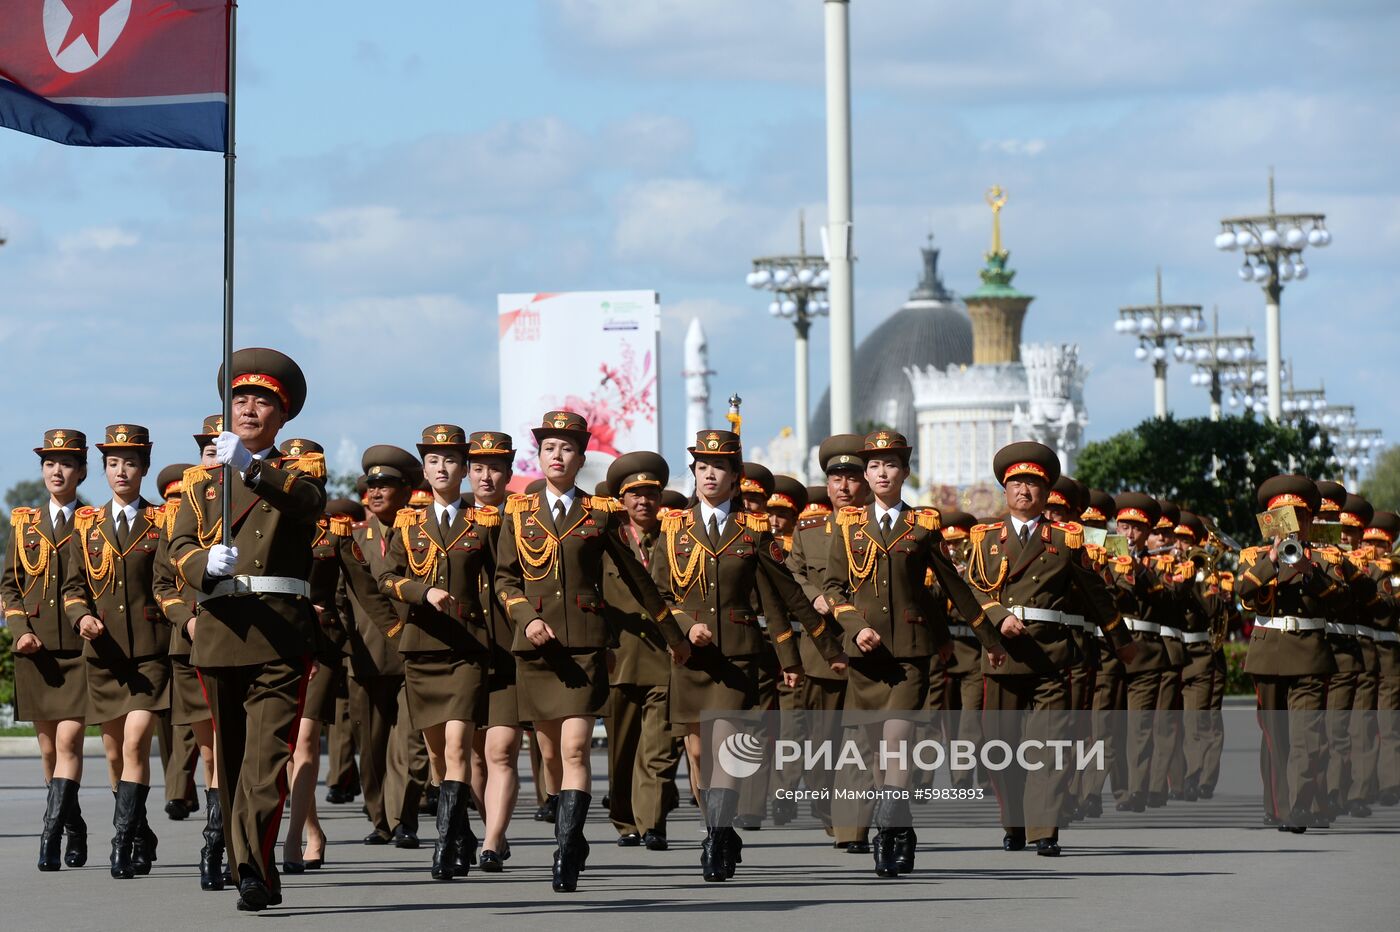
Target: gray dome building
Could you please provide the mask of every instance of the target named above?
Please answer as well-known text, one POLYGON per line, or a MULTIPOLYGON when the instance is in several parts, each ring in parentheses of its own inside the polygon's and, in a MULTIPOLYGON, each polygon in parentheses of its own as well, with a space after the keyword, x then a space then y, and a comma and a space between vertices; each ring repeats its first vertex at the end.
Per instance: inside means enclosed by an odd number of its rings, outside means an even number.
MULTIPOLYGON (((870 425, 886 425, 897 430, 917 446, 917 422, 912 386, 905 367, 946 369, 949 365, 967 365, 973 363, 973 327, 963 302, 944 286, 937 268, 939 249, 933 248, 931 235, 929 246, 923 248, 923 274, 907 302, 861 341, 855 352, 853 367, 853 428, 858 432, 870 425)), ((810 423, 810 434, 814 443, 830 434, 830 388, 824 393, 810 423)))

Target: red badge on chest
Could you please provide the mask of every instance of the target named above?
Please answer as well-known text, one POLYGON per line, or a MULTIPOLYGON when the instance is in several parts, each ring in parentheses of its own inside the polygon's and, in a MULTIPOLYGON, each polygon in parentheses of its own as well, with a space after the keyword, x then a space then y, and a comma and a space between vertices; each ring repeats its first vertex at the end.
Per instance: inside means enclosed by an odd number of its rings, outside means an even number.
POLYGON ((786 556, 785 551, 781 543, 777 541, 773 541, 770 546, 770 555, 775 562, 783 562, 786 556))
POLYGON ((205 495, 206 500, 212 501, 218 497, 218 489, 212 485, 206 488, 205 495))

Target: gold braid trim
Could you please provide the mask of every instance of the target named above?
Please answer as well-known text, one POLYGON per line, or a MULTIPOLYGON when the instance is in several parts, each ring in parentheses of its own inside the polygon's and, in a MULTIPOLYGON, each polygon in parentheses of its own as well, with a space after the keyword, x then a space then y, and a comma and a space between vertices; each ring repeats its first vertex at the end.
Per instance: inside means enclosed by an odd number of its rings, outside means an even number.
POLYGON ((97 566, 93 565, 91 555, 86 544, 88 533, 95 525, 100 514, 97 508, 90 507, 79 508, 75 514, 74 523, 74 531, 79 535, 84 564, 90 583, 94 586, 93 597, 99 596, 109 588, 112 582, 97 589, 96 584, 107 578, 113 565, 112 549, 104 538, 102 545, 102 556, 97 566))
POLYGON ((200 465, 196 465, 186 469, 182 475, 182 486, 186 491, 186 495, 192 489, 193 485, 197 483, 211 480, 212 476, 206 468, 200 465))
MULTIPOLYGON (((45 576, 49 564, 52 548, 47 539, 39 535, 39 544, 33 563, 29 559, 25 548, 22 543, 25 525, 38 523, 38 510, 29 508, 14 508, 11 513, 11 521, 14 531, 12 535, 15 552, 24 571, 31 579, 31 590, 36 577, 45 576)), ((24 590, 23 594, 27 595, 28 590, 24 590)))
POLYGON ((504 512, 508 515, 514 515, 538 506, 537 495, 515 493, 508 497, 504 512))
POLYGON ((621 502, 616 498, 605 496, 585 496, 583 504, 585 509, 596 509, 614 513, 624 511, 625 509, 621 502))
POLYGON ((494 506, 479 506, 474 509, 474 515, 476 523, 483 527, 492 528, 500 526, 501 522, 501 515, 499 509, 494 506))
MULTIPOLYGON (((421 524, 424 519, 424 514, 416 509, 412 508, 402 508, 397 513, 392 527, 397 530, 401 529, 405 530, 408 528, 421 524)), ((408 541, 405 535, 405 543, 407 547, 408 541)))
POLYGON ((854 521, 842 520, 848 517, 846 513, 850 509, 863 514, 863 509, 848 508, 842 508, 842 513, 837 519, 841 529, 848 567, 848 580, 854 590, 858 590, 862 584, 870 575, 873 570, 877 556, 877 548, 873 544, 867 548, 863 563, 858 565, 852 550, 850 536, 850 528, 854 521))
MULTIPOLYGON (((547 533, 544 542, 537 547, 532 547, 525 539, 523 533, 523 514, 525 506, 517 507, 516 496, 512 496, 507 505, 507 513, 513 515, 513 533, 518 555, 522 563, 522 577, 528 581, 536 581, 546 578, 555 568, 558 545, 558 540, 547 533), (532 576, 527 567, 533 569, 542 571, 532 576)), ((519 496, 527 502, 535 496, 519 496)))
POLYGON ((354 521, 350 515, 330 515, 329 528, 331 534, 341 537, 348 537, 352 532, 354 521))
POLYGON ((685 522, 685 517, 689 512, 682 509, 665 509, 660 513, 661 529, 663 533, 673 534, 681 528, 685 522))
POLYGON ((865 509, 855 506, 844 506, 838 513, 836 519, 837 524, 844 527, 845 526, 859 522, 865 513, 865 509))
POLYGON ((37 509, 29 508, 13 508, 10 515, 12 527, 18 530, 27 524, 38 524, 38 513, 37 509))
POLYGON ((663 532, 666 537, 666 551, 672 579, 672 592, 679 598, 698 579, 701 584, 702 597, 707 589, 707 582, 705 566, 703 559, 703 548, 699 546, 693 547, 686 566, 683 570, 677 563, 675 548, 677 534, 681 531, 679 515, 669 528, 663 527, 663 532))
POLYGON ((985 559, 981 545, 988 531, 996 527, 996 525, 975 525, 971 530, 969 536, 971 544, 967 577, 970 584, 983 593, 992 594, 998 592, 1004 584, 1009 571, 1009 563, 1004 559, 1002 560, 996 581, 989 581, 986 574, 985 559))
POLYGON ((757 533, 767 533, 770 529, 770 523, 767 515, 759 515, 745 513, 738 515, 738 522, 741 527, 746 527, 757 533))
MULTIPOLYGON (((418 525, 416 521, 402 526, 397 518, 394 527, 399 530, 401 534, 409 571, 413 576, 423 579, 429 578, 434 574, 439 552, 437 547, 430 544, 425 557, 422 561, 415 561, 410 539, 410 528, 418 525)), ((413 509, 404 509, 405 512, 413 509)))

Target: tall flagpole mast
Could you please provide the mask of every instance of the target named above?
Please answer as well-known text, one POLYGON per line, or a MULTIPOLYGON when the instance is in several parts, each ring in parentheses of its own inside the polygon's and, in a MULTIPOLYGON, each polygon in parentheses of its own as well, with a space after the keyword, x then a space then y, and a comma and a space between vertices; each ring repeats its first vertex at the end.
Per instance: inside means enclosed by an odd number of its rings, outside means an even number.
MULTIPOLYGON (((228 13, 227 56, 227 97, 228 101, 226 143, 224 156, 225 174, 224 207, 224 273, 222 366, 223 430, 232 430, 232 375, 234 284, 234 202, 235 180, 236 50, 236 0, 230 0, 228 13)), ((233 478, 229 467, 225 465, 222 489, 222 543, 227 547, 232 545, 232 492, 233 478)))

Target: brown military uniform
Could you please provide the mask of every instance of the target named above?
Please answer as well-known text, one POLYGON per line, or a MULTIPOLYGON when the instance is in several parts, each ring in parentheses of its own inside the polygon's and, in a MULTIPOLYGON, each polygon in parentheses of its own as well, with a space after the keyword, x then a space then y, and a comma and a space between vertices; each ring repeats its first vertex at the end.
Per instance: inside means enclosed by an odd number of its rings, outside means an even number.
POLYGON ((506 517, 497 547, 496 593, 513 620, 520 716, 525 720, 540 721, 600 713, 608 700, 608 680, 604 652, 611 638, 603 608, 604 555, 609 556, 668 645, 679 643, 682 636, 645 568, 620 535, 621 518, 616 501, 585 495, 575 488, 572 501, 559 522, 551 511, 544 492, 511 495, 506 504, 506 517), (555 639, 538 649, 525 636, 526 627, 538 617, 554 631, 555 639))
MULTIPOLYGON (((231 874, 240 885, 248 878, 253 885, 242 901, 257 909, 281 888, 273 852, 287 790, 286 771, 299 722, 317 631, 316 615, 308 598, 279 594, 217 595, 227 590, 230 579, 211 577, 205 573, 211 546, 220 541, 225 520, 231 521, 232 541, 240 552, 232 574, 306 581, 311 571, 311 542, 325 503, 323 460, 301 457, 292 468, 273 450, 264 459, 255 459, 241 476, 228 466, 211 475, 198 468, 185 475, 186 499, 176 517, 170 556, 179 576, 204 595, 190 659, 200 669, 218 736, 216 755, 231 874), (231 486, 232 513, 223 515, 221 495, 223 485, 231 486), (255 890, 259 881, 267 892, 255 890)), ((276 351, 258 349, 235 352, 232 388, 272 392, 289 418, 298 414, 305 396, 305 382, 294 362, 276 351)))
POLYGON ((385 562, 377 577, 382 593, 409 606, 401 632, 385 631, 394 635, 404 659, 409 708, 413 727, 419 730, 453 720, 485 725, 487 706, 486 683, 490 636, 481 596, 482 580, 494 573, 492 538, 501 518, 495 507, 471 508, 459 500, 455 514, 446 525, 436 519, 436 505, 421 511, 409 508, 399 512, 385 562), (448 616, 427 603, 427 593, 435 587, 449 592, 459 605, 460 617, 448 616))
POLYGON ((136 710, 160 711, 169 707, 169 673, 168 650, 170 634, 152 588, 156 550, 161 535, 156 507, 142 499, 136 503, 136 517, 124 534, 118 532, 111 502, 99 508, 85 507, 77 511, 65 569, 64 610, 71 625, 90 614, 101 620, 106 631, 84 645, 89 693, 90 721, 102 723, 136 710))

